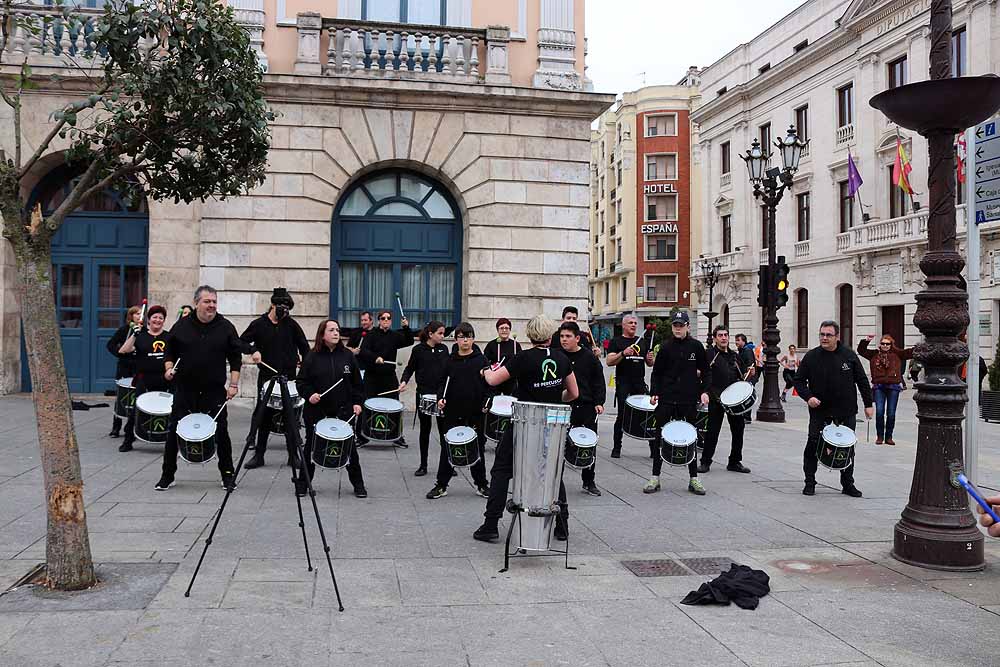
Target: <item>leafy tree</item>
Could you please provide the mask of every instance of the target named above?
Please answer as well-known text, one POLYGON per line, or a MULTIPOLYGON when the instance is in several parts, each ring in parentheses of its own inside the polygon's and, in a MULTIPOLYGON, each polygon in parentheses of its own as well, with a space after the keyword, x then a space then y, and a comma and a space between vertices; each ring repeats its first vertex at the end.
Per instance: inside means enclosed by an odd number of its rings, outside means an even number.
POLYGON ((998 340, 993 363, 989 366, 987 375, 989 390, 995 392, 1000 390, 1000 340, 998 340))
POLYGON ((0 0, 0 96, 11 111, 13 122, 0 128, 0 210, 4 234, 15 254, 20 306, 33 392, 47 506, 47 578, 51 587, 68 590, 87 588, 96 582, 89 545, 78 449, 54 303, 50 240, 66 219, 87 197, 112 187, 129 197, 189 202, 241 194, 263 182, 268 148, 268 120, 274 118, 264 103, 261 73, 246 32, 235 22, 231 9, 214 0, 111 0, 97 20, 85 28, 75 10, 65 6, 37 10, 53 12, 46 29, 38 13, 14 15, 12 0, 0 0), (41 159, 59 148, 80 171, 64 201, 52 212, 28 209, 29 175, 41 159), (31 70, 35 54, 14 47, 13 35, 33 34, 37 40, 57 25, 70 32, 78 46, 61 52, 63 76, 39 77, 31 70), (40 142, 29 143, 25 132, 26 108, 36 108, 50 98, 34 92, 43 89, 70 97, 71 101, 52 110, 47 132, 40 142))

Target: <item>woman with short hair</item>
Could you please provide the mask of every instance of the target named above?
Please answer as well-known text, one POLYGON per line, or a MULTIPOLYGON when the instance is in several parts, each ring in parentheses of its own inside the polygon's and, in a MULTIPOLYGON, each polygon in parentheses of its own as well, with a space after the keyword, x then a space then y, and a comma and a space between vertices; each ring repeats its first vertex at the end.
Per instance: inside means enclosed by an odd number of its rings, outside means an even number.
POLYGON ((877 350, 868 349, 869 344, 876 336, 870 335, 860 341, 857 348, 858 354, 870 361, 870 371, 876 414, 876 429, 877 435, 876 444, 895 445, 893 438, 896 411, 899 395, 903 388, 903 377, 902 372, 903 362, 913 357, 913 348, 904 349, 897 347, 892 336, 888 334, 882 334, 877 350))

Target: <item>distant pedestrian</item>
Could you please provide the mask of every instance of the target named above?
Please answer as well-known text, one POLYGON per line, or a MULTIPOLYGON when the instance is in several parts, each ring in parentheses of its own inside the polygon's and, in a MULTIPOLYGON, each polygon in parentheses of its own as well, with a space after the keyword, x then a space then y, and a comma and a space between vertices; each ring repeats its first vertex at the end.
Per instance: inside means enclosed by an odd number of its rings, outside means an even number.
POLYGON ((885 334, 881 337, 877 351, 870 349, 869 344, 876 336, 870 335, 860 341, 857 348, 858 354, 870 361, 871 379, 876 411, 876 444, 894 445, 893 436, 896 411, 899 395, 903 388, 902 366, 904 361, 912 358, 913 348, 902 349, 896 346, 892 335, 885 334))
POLYGON ((797 349, 795 345, 789 345, 787 354, 779 356, 778 361, 782 367, 782 374, 785 382, 785 386, 781 394, 781 401, 786 402, 788 389, 794 389, 794 379, 795 373, 798 367, 797 349))

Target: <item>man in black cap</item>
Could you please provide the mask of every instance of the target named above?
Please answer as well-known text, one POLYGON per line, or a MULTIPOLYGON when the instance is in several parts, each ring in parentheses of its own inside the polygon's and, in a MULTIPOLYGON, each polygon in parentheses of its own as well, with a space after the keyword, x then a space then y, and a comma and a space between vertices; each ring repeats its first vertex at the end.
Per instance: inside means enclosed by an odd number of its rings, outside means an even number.
MULTIPOLYGON (((262 389, 274 375, 276 371, 291 381, 295 379, 298 366, 309 352, 309 345, 301 326, 289 315, 295 303, 285 287, 275 287, 272 294, 270 309, 252 322, 240 337, 243 354, 250 354, 252 362, 258 365, 257 390, 257 401, 262 401, 262 389)), ((244 465, 248 469, 262 467, 273 418, 277 413, 270 410, 264 410, 257 434, 256 448, 252 459, 244 465)), ((289 457, 289 466, 294 461, 293 457, 297 444, 286 434, 286 445, 289 457)), ((276 383, 274 389, 275 394, 280 395, 280 388, 276 383)))

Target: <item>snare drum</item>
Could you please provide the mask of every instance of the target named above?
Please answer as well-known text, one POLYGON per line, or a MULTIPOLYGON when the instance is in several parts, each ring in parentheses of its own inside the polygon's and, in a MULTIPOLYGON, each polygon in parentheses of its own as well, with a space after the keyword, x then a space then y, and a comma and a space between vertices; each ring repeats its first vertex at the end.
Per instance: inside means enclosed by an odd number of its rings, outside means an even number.
POLYGON ((362 416, 362 432, 369 439, 375 441, 392 442, 399 439, 402 435, 402 415, 404 408, 403 404, 396 399, 381 397, 368 398, 364 403, 364 410, 362 416))
POLYGON ((698 434, 694 426, 687 422, 674 420, 664 425, 660 431, 661 439, 660 451, 662 460, 666 463, 673 466, 688 466, 696 457, 698 434))
POLYGON ((748 382, 742 381, 738 381, 730 385, 720 393, 720 402, 728 414, 735 415, 743 415, 751 410, 756 400, 756 394, 755 387, 748 382))
POLYGON ((179 421, 176 429, 178 452, 183 460, 189 463, 205 463, 216 457, 216 423, 210 415, 202 413, 193 413, 186 416, 179 421))
POLYGON ((488 412, 485 419, 485 437, 490 440, 498 443, 509 426, 512 414, 514 400, 512 396, 498 395, 493 398, 488 412))
POLYGON ((440 417, 441 413, 438 406, 438 399, 436 394, 424 394, 418 397, 418 410, 423 414, 434 417, 440 417))
MULTIPOLYGON (((280 385, 276 383, 264 409, 271 413, 269 423, 269 433, 281 435, 285 434, 285 422, 280 385)), ((294 382, 287 383, 290 398, 293 403, 298 424, 301 428, 303 411, 305 402, 304 398, 299 397, 297 388, 294 382)), ((267 382, 261 389, 260 398, 263 401, 267 386, 267 382)))
POLYGON ((564 453, 566 464, 576 469, 582 470, 592 467, 596 460, 596 448, 598 441, 598 435, 589 428, 581 427, 574 427, 569 430, 564 453))
POLYGON ((822 429, 820 440, 818 444, 817 456, 819 463, 830 470, 839 471, 849 467, 853 464, 854 455, 857 438, 855 432, 847 427, 841 425, 829 424, 822 429))
POLYGON ((476 433, 474 429, 468 426, 457 426, 448 430, 444 436, 450 464, 454 467, 467 467, 477 464, 480 459, 476 433))
POLYGON ((114 414, 121 418, 126 419, 131 415, 136 399, 134 386, 132 377, 116 379, 116 398, 114 406, 114 414))
POLYGON ((328 469, 340 469, 348 465, 355 443, 355 435, 350 424, 339 419, 331 418, 324 418, 315 425, 312 444, 312 459, 316 466, 328 469))
POLYGON ((171 393, 156 391, 150 391, 139 396, 135 405, 136 414, 134 424, 134 434, 137 439, 151 443, 165 443, 169 432, 169 420, 172 408, 173 398, 171 393))
POLYGON ((633 438, 644 440, 656 439, 659 435, 656 427, 655 410, 656 406, 651 403, 651 397, 647 395, 632 395, 627 398, 624 405, 619 408, 623 410, 622 427, 623 432, 633 438))

